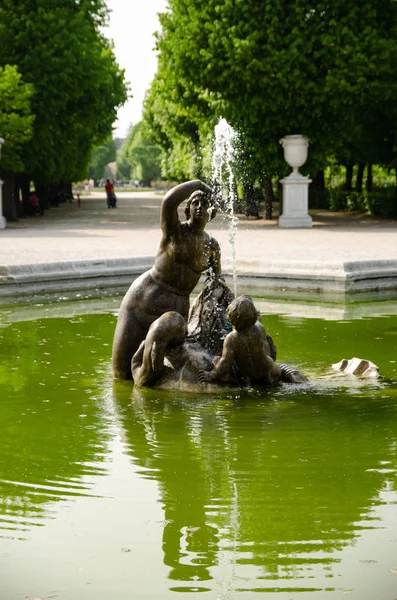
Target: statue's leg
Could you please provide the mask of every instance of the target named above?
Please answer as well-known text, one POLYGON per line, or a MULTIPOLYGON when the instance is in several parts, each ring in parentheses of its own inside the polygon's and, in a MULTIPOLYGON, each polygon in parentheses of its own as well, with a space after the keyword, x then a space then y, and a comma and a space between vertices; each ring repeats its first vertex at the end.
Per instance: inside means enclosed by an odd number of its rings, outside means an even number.
POLYGON ((145 341, 142 341, 138 349, 133 356, 131 362, 131 370, 134 381, 135 381, 141 367, 142 366, 144 350, 145 345, 145 341))
POLYGON ((149 333, 146 339, 141 344, 137 351, 134 355, 131 362, 131 369, 135 385, 140 386, 152 386, 158 381, 162 374, 164 369, 164 361, 166 346, 163 344, 155 340, 149 333))
POLYGON ((186 321, 180 314, 173 311, 170 311, 165 313, 153 322, 149 329, 146 338, 132 358, 131 366, 135 384, 141 386, 150 386, 155 384, 160 378, 164 370, 164 360, 167 349, 175 346, 181 344, 184 340, 186 333, 186 321))
POLYGON ((150 346, 150 341, 147 337, 146 340, 142 341, 138 349, 132 358, 131 363, 131 370, 133 378, 135 385, 142 386, 148 385, 153 375, 153 371, 151 363, 147 359, 148 346, 150 346))
POLYGON ((131 360, 138 348, 140 344, 146 337, 147 329, 142 326, 133 314, 128 314, 124 311, 119 317, 116 327, 113 343, 112 360, 113 371, 114 377, 121 379, 132 379, 131 364, 131 360))

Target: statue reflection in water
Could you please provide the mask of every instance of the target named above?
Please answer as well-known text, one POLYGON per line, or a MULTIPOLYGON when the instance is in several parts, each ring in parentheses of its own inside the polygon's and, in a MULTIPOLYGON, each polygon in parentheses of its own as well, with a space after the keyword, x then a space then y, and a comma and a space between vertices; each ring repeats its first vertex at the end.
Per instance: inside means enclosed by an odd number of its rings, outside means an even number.
POLYGON ((249 396, 204 398, 193 394, 188 398, 167 391, 130 387, 114 382, 114 399, 128 454, 134 464, 142 468, 141 475, 158 481, 165 522, 163 537, 164 562, 169 568, 169 579, 184 585, 224 578, 235 578, 233 585, 239 588, 268 588, 276 585, 303 586, 306 590, 333 587, 330 578, 338 574, 338 551, 351 544, 365 530, 365 522, 378 499, 378 491, 390 476, 370 468, 374 465, 368 447, 378 456, 391 458, 394 434, 383 416, 384 437, 377 435, 370 420, 360 420, 353 409, 341 412, 335 404, 326 403, 320 398, 304 403, 290 394, 288 403, 272 400, 270 394, 255 402, 249 396), (317 579, 313 583, 313 569, 317 579))

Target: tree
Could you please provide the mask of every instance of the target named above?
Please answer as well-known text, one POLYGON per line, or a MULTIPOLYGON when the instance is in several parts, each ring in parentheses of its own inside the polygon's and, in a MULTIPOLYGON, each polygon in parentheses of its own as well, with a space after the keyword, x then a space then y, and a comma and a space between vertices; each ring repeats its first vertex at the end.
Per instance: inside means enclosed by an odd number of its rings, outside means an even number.
MULTIPOLYGON (((241 134, 242 150, 250 163, 249 170, 259 179, 266 181, 275 174, 284 174, 286 167, 277 141, 286 134, 298 132, 307 135, 312 142, 306 169, 314 173, 325 166, 328 156, 339 151, 354 140, 357 144, 369 118, 376 124, 387 115, 389 138, 397 128, 396 110, 391 108, 397 95, 397 3, 393 0, 338 0, 332 3, 321 0, 314 5, 306 0, 170 0, 170 10, 161 15, 162 30, 158 37, 159 70, 148 96, 146 118, 164 146, 169 142, 170 133, 174 127, 181 136, 195 137, 186 132, 186 124, 200 132, 203 128, 202 117, 223 115, 241 134), (178 108, 174 111, 166 109, 167 98, 178 108)), ((383 145, 379 135, 375 143, 383 145)))
POLYGON ((153 144, 149 138, 145 136, 142 126, 142 122, 133 126, 129 137, 120 150, 117 157, 117 165, 123 176, 134 180, 145 181, 149 186, 153 179, 157 179, 161 177, 160 155, 161 151, 160 148, 153 144))
POLYGON ((209 166, 206 159, 212 146, 212 135, 217 116, 204 94, 197 93, 193 84, 190 80, 180 81, 177 72, 173 70, 173 65, 168 60, 169 56, 160 54, 158 65, 158 71, 145 97, 143 114, 145 127, 154 141, 162 150, 162 173, 165 178, 177 180, 191 179, 207 171, 209 166))
POLYGON ((31 99, 33 92, 33 85, 24 83, 20 74, 15 66, 6 65, 4 68, 0 67, 0 137, 3 137, 6 142, 2 153, 1 162, 1 168, 9 170, 22 170, 23 166, 22 149, 25 143, 31 139, 33 132, 33 125, 34 117, 31 113, 31 99))
POLYGON ((116 144, 113 139, 109 139, 106 143, 100 146, 94 150, 92 154, 91 159, 89 166, 89 176, 95 180, 99 180, 105 176, 105 169, 108 164, 116 161, 116 144))
POLYGON ((106 21, 107 10, 102 0, 3 0, 0 7, 0 65, 8 63, 17 66, 25 82, 35 85, 35 93, 31 100, 32 111, 35 116, 33 138, 24 148, 24 172, 26 177, 42 183, 81 179, 85 175, 92 148, 104 142, 111 132, 117 109, 125 100, 127 92, 123 74, 116 62, 111 45, 98 30, 106 21))

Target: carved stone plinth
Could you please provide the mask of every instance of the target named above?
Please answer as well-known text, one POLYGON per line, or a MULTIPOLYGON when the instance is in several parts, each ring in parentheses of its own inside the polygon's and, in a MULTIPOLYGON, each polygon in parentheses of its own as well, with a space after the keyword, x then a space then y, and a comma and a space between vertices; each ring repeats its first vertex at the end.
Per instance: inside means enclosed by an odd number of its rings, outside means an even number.
POLYGON ((0 179, 0 229, 5 229, 7 224, 6 221, 6 220, 2 213, 2 187, 4 182, 0 179))
POLYGON ((311 181, 309 178, 303 176, 299 173, 292 173, 287 177, 280 181, 283 187, 283 195, 282 214, 279 218, 278 223, 279 227, 288 228, 304 228, 312 227, 312 219, 308 212, 308 188, 311 181))

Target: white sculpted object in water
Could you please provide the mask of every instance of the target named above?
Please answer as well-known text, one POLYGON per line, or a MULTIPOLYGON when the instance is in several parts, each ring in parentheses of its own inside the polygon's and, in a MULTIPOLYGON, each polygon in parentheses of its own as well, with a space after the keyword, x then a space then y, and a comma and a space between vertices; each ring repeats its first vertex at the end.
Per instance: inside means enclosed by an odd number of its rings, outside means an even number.
POLYGON ((379 369, 377 365, 368 360, 355 357, 351 359, 343 359, 338 363, 332 365, 332 368, 337 371, 342 372, 349 374, 367 376, 365 377, 379 378, 379 369))

